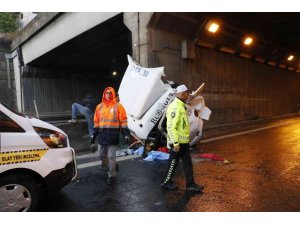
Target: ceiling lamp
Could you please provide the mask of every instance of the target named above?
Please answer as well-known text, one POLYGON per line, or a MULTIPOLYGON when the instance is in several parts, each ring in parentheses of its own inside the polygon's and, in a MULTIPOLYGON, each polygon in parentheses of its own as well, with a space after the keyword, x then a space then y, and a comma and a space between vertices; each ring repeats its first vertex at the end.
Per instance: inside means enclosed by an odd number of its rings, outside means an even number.
POLYGON ((287 60, 290 61, 292 61, 294 59, 294 55, 290 55, 287 60))
POLYGON ((210 21, 206 24, 205 29, 206 29, 210 32, 213 33, 217 32, 217 31, 219 28, 219 24, 218 24, 214 22, 210 21))
POLYGON ((244 44, 249 46, 250 45, 253 43, 253 39, 250 37, 246 37, 244 41, 244 44))
POLYGON ((113 76, 116 76, 117 74, 116 70, 115 72, 114 70, 112 73, 113 76))

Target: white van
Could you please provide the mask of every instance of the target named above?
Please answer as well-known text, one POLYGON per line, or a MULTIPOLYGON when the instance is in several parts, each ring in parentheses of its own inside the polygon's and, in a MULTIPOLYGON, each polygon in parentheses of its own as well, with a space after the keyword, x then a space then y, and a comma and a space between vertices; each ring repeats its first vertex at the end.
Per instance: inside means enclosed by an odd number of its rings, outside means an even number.
POLYGON ((0 101, 0 212, 34 211, 38 205, 44 193, 58 190, 77 178, 77 169, 74 149, 70 147, 67 135, 60 129, 50 124, 34 118, 30 118, 9 108, 9 107, 0 101))

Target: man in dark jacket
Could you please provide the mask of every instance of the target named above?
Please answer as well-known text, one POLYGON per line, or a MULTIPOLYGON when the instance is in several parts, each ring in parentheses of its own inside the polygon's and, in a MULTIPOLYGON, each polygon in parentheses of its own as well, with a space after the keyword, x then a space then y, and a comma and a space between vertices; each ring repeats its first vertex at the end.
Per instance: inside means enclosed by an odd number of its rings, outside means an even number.
POLYGON ((77 115, 78 112, 83 115, 86 119, 87 124, 90 138, 92 137, 93 133, 94 124, 93 121, 94 113, 96 106, 98 102, 96 100, 92 95, 88 94, 87 95, 84 99, 83 99, 81 104, 77 103, 73 103, 72 106, 72 119, 67 122, 75 124, 76 123, 77 115))

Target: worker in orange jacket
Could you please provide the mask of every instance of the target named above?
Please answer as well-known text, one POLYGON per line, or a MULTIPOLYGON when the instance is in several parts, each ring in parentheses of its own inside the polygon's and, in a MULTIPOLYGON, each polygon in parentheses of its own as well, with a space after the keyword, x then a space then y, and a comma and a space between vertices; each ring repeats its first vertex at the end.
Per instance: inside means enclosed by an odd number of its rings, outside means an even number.
POLYGON ((121 131, 126 141, 128 142, 130 134, 129 130, 127 126, 127 117, 126 112, 124 108, 121 103, 117 102, 115 90, 111 87, 107 87, 103 93, 102 101, 96 108, 94 115, 94 129, 95 131, 93 136, 92 143, 97 135, 98 139, 98 150, 102 161, 109 169, 107 184, 111 185, 114 182, 116 174, 116 151, 119 140, 120 133, 121 131))

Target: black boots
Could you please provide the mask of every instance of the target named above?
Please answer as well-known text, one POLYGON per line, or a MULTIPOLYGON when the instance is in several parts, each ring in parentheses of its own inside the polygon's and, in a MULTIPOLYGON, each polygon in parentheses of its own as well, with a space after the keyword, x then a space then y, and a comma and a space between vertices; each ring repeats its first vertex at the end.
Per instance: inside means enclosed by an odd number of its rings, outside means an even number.
POLYGON ((191 184, 186 186, 186 191, 189 192, 202 192, 204 190, 204 186, 200 185, 198 185, 195 183, 191 184))
POLYGON ((107 181, 107 185, 112 185, 115 181, 115 177, 108 177, 107 181))
POLYGON ((169 190, 177 190, 178 186, 173 181, 169 181, 167 182, 166 182, 162 184, 161 185, 162 188, 169 190))

